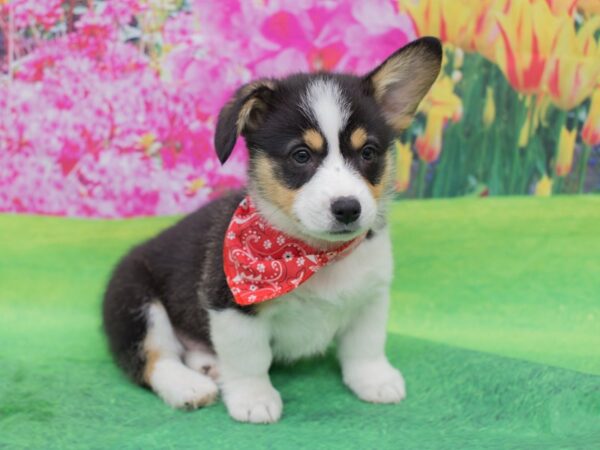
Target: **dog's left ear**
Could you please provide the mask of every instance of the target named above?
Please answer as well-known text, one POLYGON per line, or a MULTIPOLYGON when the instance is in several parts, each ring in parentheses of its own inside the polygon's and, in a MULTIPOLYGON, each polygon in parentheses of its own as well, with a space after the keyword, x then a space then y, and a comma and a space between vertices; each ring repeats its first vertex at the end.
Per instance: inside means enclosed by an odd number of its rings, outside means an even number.
POLYGON ((224 163, 229 157, 239 136, 244 134, 246 131, 258 128, 262 123, 269 108, 269 101, 276 87, 275 81, 266 79, 256 81, 243 86, 238 89, 230 101, 220 111, 217 123, 214 141, 217 155, 221 163, 224 163))
POLYGON ((364 77, 363 81, 367 92, 373 95, 382 108, 387 122, 397 131, 401 131, 408 127, 419 104, 437 78, 441 67, 442 57, 442 47, 440 42, 437 38, 425 37, 414 41, 395 52, 373 71, 364 77))

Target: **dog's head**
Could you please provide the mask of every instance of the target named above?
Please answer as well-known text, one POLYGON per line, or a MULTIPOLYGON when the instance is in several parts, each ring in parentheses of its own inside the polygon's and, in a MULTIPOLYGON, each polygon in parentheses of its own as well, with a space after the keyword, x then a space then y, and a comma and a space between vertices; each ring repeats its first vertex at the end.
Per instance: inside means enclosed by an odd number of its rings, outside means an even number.
POLYGON ((409 125, 418 105, 438 75, 443 52, 436 38, 422 38, 403 47, 364 77, 326 73, 293 75, 282 80, 270 79, 257 81, 241 87, 219 115, 215 139, 216 150, 222 164, 227 160, 240 134, 245 138, 250 155, 249 172, 249 190, 263 215, 275 225, 290 234, 328 241, 342 241, 351 239, 373 227, 383 218, 387 198, 393 189, 394 167, 390 145, 393 137, 409 125))

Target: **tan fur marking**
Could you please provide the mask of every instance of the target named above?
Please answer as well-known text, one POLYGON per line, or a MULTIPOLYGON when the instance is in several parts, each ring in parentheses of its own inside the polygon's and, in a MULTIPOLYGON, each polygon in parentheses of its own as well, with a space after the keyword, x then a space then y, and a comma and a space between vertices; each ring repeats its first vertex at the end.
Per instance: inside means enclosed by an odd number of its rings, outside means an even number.
POLYGON ((244 97, 250 94, 255 90, 261 87, 266 87, 272 90, 274 90, 276 86, 274 82, 270 80, 259 80, 254 82, 250 83, 241 89, 240 93, 242 97, 244 97))
MULTIPOLYGON (((266 108, 258 98, 252 97, 244 103, 240 110, 236 124, 238 135, 240 134, 246 126, 251 127, 255 125, 250 122, 251 113, 254 108, 262 109, 266 108)), ((264 87, 274 90, 276 86, 274 82, 269 80, 258 80, 260 81, 253 82, 242 88, 239 95, 243 98, 249 96, 257 89, 264 87)))
POLYGON ((291 216, 293 215, 292 207, 296 196, 296 192, 282 185, 274 175, 272 165, 267 156, 262 156, 257 159, 255 167, 255 180, 262 196, 291 216))
POLYGON ((367 140, 367 133, 365 129, 361 127, 359 127, 352 132, 350 139, 351 145, 354 150, 359 150, 363 147, 367 140))
POLYGON ((244 128, 247 124, 251 114, 252 110, 256 105, 258 101, 256 98, 251 98, 241 107, 236 124, 238 134, 241 134, 244 128))
POLYGON ((313 129, 309 129, 304 132, 303 137, 304 142, 308 145, 308 147, 314 151, 320 152, 324 150, 324 139, 322 135, 317 130, 313 129))
POLYGON ((156 363, 160 358, 160 353, 155 350, 150 350, 146 352, 146 361, 143 374, 143 381, 149 385, 151 377, 154 371, 156 363))
POLYGON ((383 196, 392 185, 393 177, 393 163, 392 152, 388 151, 386 154, 384 171, 378 183, 374 185, 367 183, 368 186, 373 197, 378 200, 383 196))

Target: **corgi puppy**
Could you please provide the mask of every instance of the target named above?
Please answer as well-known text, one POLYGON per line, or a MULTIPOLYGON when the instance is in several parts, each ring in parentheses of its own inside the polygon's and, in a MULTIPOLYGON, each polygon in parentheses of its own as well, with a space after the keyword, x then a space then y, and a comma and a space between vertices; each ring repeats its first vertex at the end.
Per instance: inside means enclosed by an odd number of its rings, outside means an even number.
POLYGON ((193 409, 214 403, 219 390, 231 418, 242 422, 271 423, 281 419, 282 398, 269 379, 269 369, 273 361, 290 361, 324 353, 334 342, 344 382, 361 400, 378 403, 398 403, 406 396, 403 375, 389 363, 384 352, 389 301, 389 287, 393 275, 391 245, 385 212, 393 193, 394 172, 391 139, 408 126, 419 104, 439 74, 443 52, 439 40, 427 36, 404 46, 364 77, 333 73, 297 74, 281 79, 262 79, 241 87, 219 114, 215 138, 216 152, 222 164, 228 159, 239 136, 244 137, 249 153, 248 186, 244 192, 233 192, 201 208, 152 239, 132 249, 115 268, 103 299, 103 325, 117 364, 137 383, 150 388, 171 407, 193 409))

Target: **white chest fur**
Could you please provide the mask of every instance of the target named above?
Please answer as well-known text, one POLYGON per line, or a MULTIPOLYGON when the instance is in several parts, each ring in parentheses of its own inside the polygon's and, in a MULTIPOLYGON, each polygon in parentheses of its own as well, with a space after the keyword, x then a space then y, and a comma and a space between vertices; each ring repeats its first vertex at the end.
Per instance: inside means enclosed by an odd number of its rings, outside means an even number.
POLYGON ((322 269, 292 293, 266 304, 260 311, 260 316, 268 322, 271 336, 271 345, 274 358, 280 360, 292 360, 311 355, 324 352, 340 330, 342 330, 363 307, 387 291, 393 273, 391 247, 388 229, 378 231, 371 239, 363 241, 350 255, 322 269))

